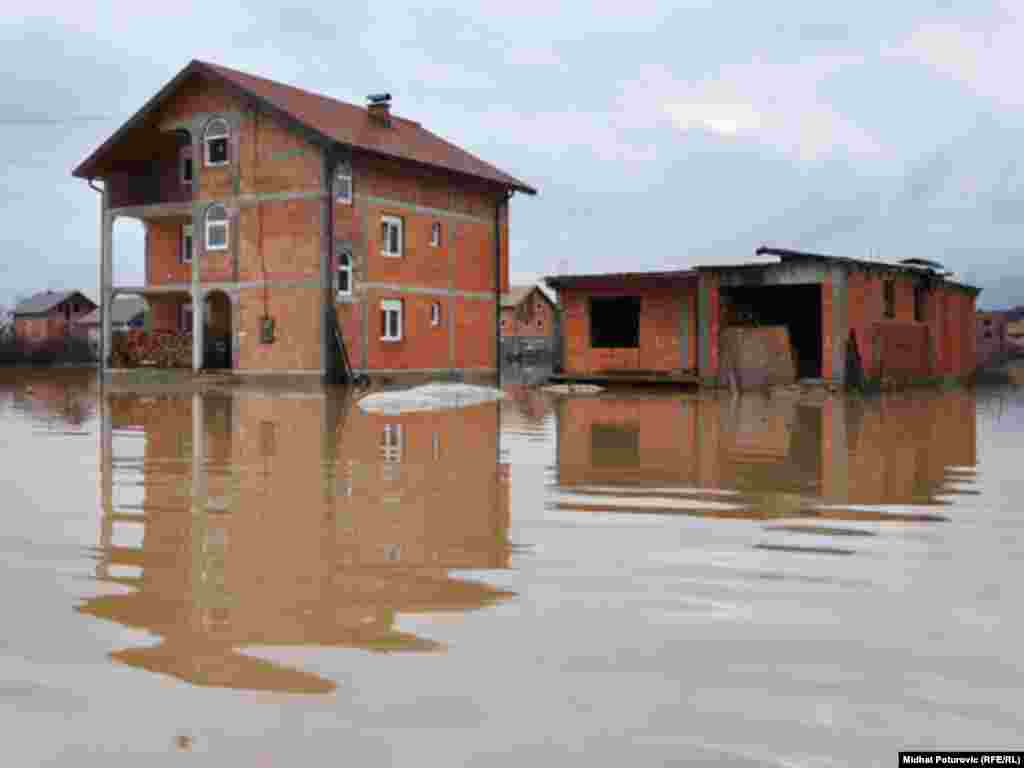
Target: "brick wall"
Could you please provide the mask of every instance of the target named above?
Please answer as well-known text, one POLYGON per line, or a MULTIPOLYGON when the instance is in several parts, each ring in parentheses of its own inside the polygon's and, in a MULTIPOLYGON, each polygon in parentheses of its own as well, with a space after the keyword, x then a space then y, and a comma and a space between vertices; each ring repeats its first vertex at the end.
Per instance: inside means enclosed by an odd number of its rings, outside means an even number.
MULTIPOLYGON (((501 262, 495 265, 495 216, 499 193, 486 183, 356 152, 350 157, 355 201, 333 205, 335 241, 352 249, 354 295, 336 303, 335 309, 351 360, 356 367, 403 369, 468 367, 495 369, 495 292, 496 277, 505 291, 508 286, 508 207, 500 210, 501 262), (391 343, 380 340, 380 300, 400 297, 405 307, 404 341, 391 343), (403 220, 403 252, 400 259, 382 255, 381 216, 395 215, 403 220), (441 326, 430 325, 430 304, 441 303, 441 326), (430 245, 434 222, 442 226, 440 245, 430 245), (453 351, 448 328, 455 328, 453 351)), ((321 280, 322 152, 291 126, 256 112, 226 89, 197 76, 188 80, 160 111, 156 124, 166 128, 199 115, 227 114, 234 121, 227 167, 205 167, 200 149, 194 161, 198 198, 222 203, 229 211, 231 230, 228 250, 205 252, 205 223, 198 208, 194 229, 194 258, 200 259, 200 280, 205 283, 271 282, 266 289, 242 288, 236 313, 239 368, 320 369, 320 291, 308 286, 321 280), (268 300, 276 322, 277 342, 268 345, 258 343, 258 321, 268 300), (267 194, 286 197, 253 201, 250 196, 267 194)), ((150 284, 191 281, 190 267, 179 263, 181 227, 187 220, 154 219, 147 242, 147 279, 150 284)), ((161 322, 175 321, 167 308, 161 322)), ((149 128, 137 141, 155 137, 149 128)), ((332 281, 338 255, 332 254, 332 281)))
POLYGON ((570 373, 590 373, 609 370, 631 370, 673 371, 697 366, 696 279, 667 284, 660 284, 639 280, 589 283, 585 286, 559 288, 560 302, 563 308, 562 331, 564 342, 564 368, 570 373), (591 347, 590 332, 589 299, 596 296, 639 296, 641 300, 639 346, 634 349, 604 349, 591 347), (688 308, 688 328, 687 361, 683 360, 680 326, 683 321, 682 307, 684 300, 688 308))
POLYGON ((501 333, 503 337, 548 337, 554 332, 555 322, 555 310, 549 302, 541 296, 538 289, 530 293, 516 307, 503 307, 501 311, 502 316, 501 333))

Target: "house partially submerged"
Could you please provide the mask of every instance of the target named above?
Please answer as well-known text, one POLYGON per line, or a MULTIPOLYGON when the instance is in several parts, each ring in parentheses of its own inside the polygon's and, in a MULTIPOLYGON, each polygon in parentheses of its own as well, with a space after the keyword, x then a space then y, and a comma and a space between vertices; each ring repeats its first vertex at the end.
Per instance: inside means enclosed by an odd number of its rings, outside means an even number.
POLYGON ((748 388, 810 379, 851 385, 866 379, 918 379, 936 376, 963 378, 975 369, 975 301, 979 289, 958 283, 936 263, 919 260, 890 264, 775 248, 759 248, 758 257, 775 257, 773 262, 723 266, 701 266, 691 270, 601 275, 566 275, 547 278, 547 284, 558 291, 562 312, 562 378, 687 382, 748 388))
POLYGON ((62 340, 78 331, 76 321, 93 311, 98 305, 78 290, 60 291, 51 291, 47 290, 34 295, 18 303, 13 312, 15 336, 19 342, 29 345, 39 345, 62 340))
MULTIPOLYGON (((409 120, 390 113, 390 94, 375 94, 363 108, 216 65, 193 60, 72 173, 78 178, 103 181, 100 278, 103 305, 108 308, 117 293, 143 294, 152 308, 152 331, 190 335, 193 369, 207 367, 206 351, 219 345, 231 352, 217 359, 240 372, 310 374, 333 378, 347 373, 458 372, 490 374, 496 371, 500 296, 508 290, 508 209, 513 192, 536 193, 531 187, 409 120), (146 227, 145 286, 113 284, 113 223, 119 216, 141 220, 146 227)), ((103 367, 111 365, 111 314, 102 313, 103 367)))

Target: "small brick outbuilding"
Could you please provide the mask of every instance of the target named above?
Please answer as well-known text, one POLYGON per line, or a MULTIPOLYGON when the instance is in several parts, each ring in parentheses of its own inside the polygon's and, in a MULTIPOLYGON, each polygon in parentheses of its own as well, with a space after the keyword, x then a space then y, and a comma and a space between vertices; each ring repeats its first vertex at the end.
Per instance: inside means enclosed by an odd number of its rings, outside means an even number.
POLYGON ((700 267, 687 271, 558 276, 547 278, 564 308, 562 366, 565 378, 673 380, 748 388, 808 379, 846 385, 874 379, 911 380, 937 376, 963 378, 975 371, 975 302, 979 289, 956 282, 936 263, 917 260, 888 264, 784 249, 760 248, 756 255, 775 258, 774 262, 700 267))

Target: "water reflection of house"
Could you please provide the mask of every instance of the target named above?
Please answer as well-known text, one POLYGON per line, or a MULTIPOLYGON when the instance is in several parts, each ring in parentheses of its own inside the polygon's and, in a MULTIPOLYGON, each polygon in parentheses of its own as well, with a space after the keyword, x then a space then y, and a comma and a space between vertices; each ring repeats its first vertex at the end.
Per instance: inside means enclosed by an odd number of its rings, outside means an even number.
POLYGON ((344 646, 380 651, 429 651, 444 647, 432 640, 398 630, 399 614, 478 610, 511 596, 478 580, 451 577, 450 569, 495 569, 508 567, 508 488, 497 461, 498 408, 495 404, 448 412, 389 417, 365 415, 347 401, 317 396, 291 399, 211 394, 189 398, 109 398, 103 435, 104 515, 98 578, 134 587, 131 593, 92 597, 79 608, 81 612, 153 632, 162 639, 156 647, 115 651, 114 660, 205 685, 314 692, 334 689, 332 681, 239 653, 244 646, 290 645, 344 646), (141 457, 118 456, 118 444, 140 430, 146 435, 141 457), (140 470, 144 497, 134 508, 118 498, 122 486, 130 486, 140 470), (142 527, 135 546, 119 546, 125 525, 142 527))
MULTIPOLYGON (((957 468, 975 465, 975 410, 973 396, 959 390, 934 395, 896 396, 867 401, 831 397, 812 400, 761 397, 684 399, 629 397, 564 398, 558 402, 558 479, 563 488, 590 486, 649 487, 667 486, 734 490, 746 495, 789 494, 836 504, 894 504, 934 502, 957 482, 957 468)), ((772 514, 763 507, 742 514, 772 514)))

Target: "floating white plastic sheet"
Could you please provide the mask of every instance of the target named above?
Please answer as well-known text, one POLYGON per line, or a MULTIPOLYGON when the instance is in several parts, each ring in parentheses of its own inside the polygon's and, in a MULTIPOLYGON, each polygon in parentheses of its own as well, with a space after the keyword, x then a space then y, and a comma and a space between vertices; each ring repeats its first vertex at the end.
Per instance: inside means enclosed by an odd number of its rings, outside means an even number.
POLYGON ((432 383, 404 390, 386 391, 374 393, 363 397, 358 404, 363 411, 370 413, 396 414, 420 411, 429 411, 470 406, 502 399, 504 395, 501 390, 489 387, 452 383, 432 383))

